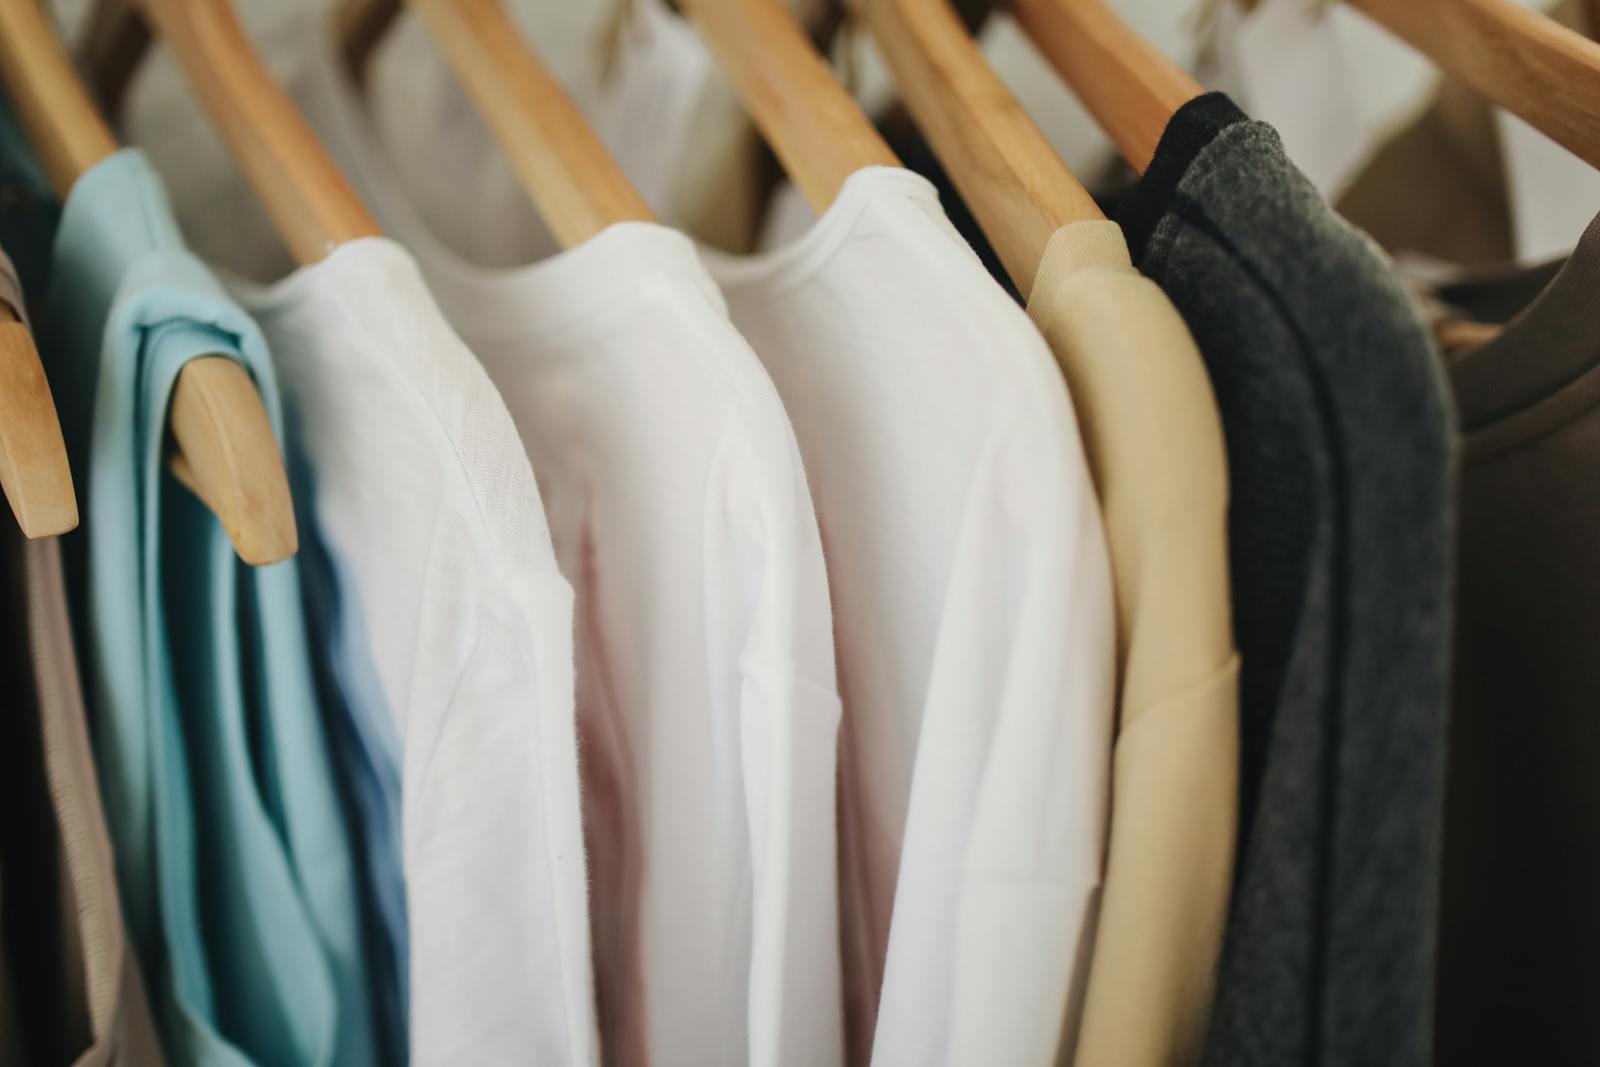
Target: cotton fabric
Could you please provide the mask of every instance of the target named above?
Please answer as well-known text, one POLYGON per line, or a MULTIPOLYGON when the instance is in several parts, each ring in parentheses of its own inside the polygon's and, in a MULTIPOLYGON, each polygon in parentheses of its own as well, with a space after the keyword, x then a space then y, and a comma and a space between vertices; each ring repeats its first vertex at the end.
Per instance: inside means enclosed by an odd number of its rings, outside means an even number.
POLYGON ((852 1061, 894 1064, 1047 1062, 1076 1016, 1099 889, 1105 838, 1114 680, 1113 607, 1103 531, 1071 404, 1042 338, 952 229, 927 181, 900 168, 868 168, 851 175, 825 215, 801 239, 771 254, 748 258, 706 257, 739 326, 771 373, 795 427, 821 523, 832 591, 842 697, 841 886, 852 1061))
MULTIPOLYGON (((294 487, 324 557, 338 570, 344 625, 333 665, 352 704, 381 699, 401 750, 402 845, 410 948, 410 1045, 413 1064, 596 1062, 573 711, 572 590, 557 571, 537 486, 510 417, 478 363, 444 322, 409 255, 390 241, 374 238, 348 242, 274 286, 232 285, 273 345, 302 478, 294 487)), ((369 706, 359 712, 369 724, 381 713, 369 706)))
POLYGON ((1052 236, 1036 273, 1027 308, 1062 366, 1078 412, 1105 524, 1116 597, 1118 716, 1107 867, 1078 1044, 1062 1050, 1069 1062, 1137 1067, 1197 1063, 1208 1022, 1232 879, 1238 803, 1238 659, 1233 646, 1227 548, 1227 465, 1219 416, 1204 364, 1180 316, 1157 286, 1133 270, 1122 231, 1109 220, 1065 225, 1052 236))
POLYGON ((1600 372, 1600 333, 1592 306, 1600 276, 1600 221, 1595 221, 1555 277, 1519 312, 1502 311, 1542 269, 1463 279, 1440 293, 1454 307, 1488 321, 1509 320, 1497 338, 1452 357, 1448 368, 1461 419, 1462 459, 1458 604, 1439 948, 1438 1061, 1493 1062, 1507 1057, 1553 1063, 1590 1062, 1600 1055, 1600 1027, 1584 1009, 1600 992, 1592 964, 1600 939, 1593 903, 1600 884, 1592 859, 1600 840, 1591 773, 1600 752, 1593 716, 1600 680, 1592 652, 1596 575, 1590 481, 1600 446, 1596 385, 1600 372))
POLYGON ((1149 169, 1118 211, 1136 265, 1163 288, 1185 319, 1208 366, 1227 444, 1231 493, 1229 528, 1235 637, 1242 658, 1239 862, 1205 1064, 1430 1064, 1454 503, 1450 410, 1427 334, 1389 265, 1371 243, 1340 221, 1287 160, 1271 128, 1248 121, 1226 97, 1211 93, 1186 104, 1171 120, 1149 169))
MULTIPOLYGON (((738 325, 772 375, 795 428, 824 534, 844 702, 840 872, 850 1061, 925 1062, 930 1057, 1053 1056, 1066 1020, 1075 1019, 1103 854, 1114 678, 1111 593, 1098 517, 1069 406, 1043 340, 953 235, 925 181, 893 168, 854 175, 826 217, 801 241, 769 257, 731 261, 705 256, 738 325), (1058 634, 1054 644, 1009 646, 1012 634, 1058 634), (991 558, 1008 565, 991 583, 980 577, 991 558), (1039 809, 1057 820, 1036 828, 1039 809)), ((413 124, 404 140, 426 144, 430 128, 413 124)))
POLYGON ((405 198, 360 103, 327 48, 304 88, 306 112, 390 231, 413 247, 445 314, 477 353, 517 422, 547 507, 558 564, 577 594, 578 699, 592 883, 591 914, 602 1046, 611 1062, 773 1064, 838 1062, 841 1050, 834 790, 838 719, 827 583, 814 513, 792 433, 772 383, 737 331, 686 237, 654 224, 618 224, 569 251, 525 268, 493 272, 460 261, 434 240, 405 198))
POLYGON ((312 683, 294 563, 251 569, 239 562, 218 523, 164 469, 166 413, 179 372, 192 359, 213 354, 236 360, 249 371, 276 426, 277 405, 272 366, 260 334, 200 263, 185 251, 156 176, 137 150, 122 150, 80 176, 63 210, 47 300, 38 331, 82 501, 83 526, 64 540, 100 779, 128 922, 171 1058, 192 1063, 370 1063, 375 1054, 349 837, 337 799, 312 683))

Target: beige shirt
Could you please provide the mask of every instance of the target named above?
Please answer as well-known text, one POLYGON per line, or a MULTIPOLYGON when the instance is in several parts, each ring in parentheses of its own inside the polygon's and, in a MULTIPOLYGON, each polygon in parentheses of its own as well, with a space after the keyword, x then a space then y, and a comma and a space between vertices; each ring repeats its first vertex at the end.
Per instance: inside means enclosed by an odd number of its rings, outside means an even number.
MULTIPOLYGON (((80 1067, 149 1067, 163 1062, 148 1002, 123 920, 111 846, 101 802, 69 617, 58 540, 24 541, 9 515, 0 517, 0 677, 6 687, 5 713, 16 718, 0 731, 0 746, 18 742, 9 754, 22 769, 0 794, 0 818, 29 820, 29 825, 5 827, 4 838, 27 843, 25 855, 11 857, 0 847, 0 878, 5 900, 31 912, 27 925, 0 927, 0 1067, 45 1060, 80 1067)), ((22 315, 24 306, 10 262, 0 252, 0 299, 22 315)))
POLYGON ((1238 661, 1232 638, 1227 545, 1227 472, 1219 417, 1202 358, 1177 312, 1157 286, 1134 271, 1122 232, 1110 221, 1063 226, 1050 239, 1031 294, 1029 312, 1052 346, 1076 403, 1089 462, 1101 501, 1116 592, 1119 718, 1112 773, 1112 815, 1103 895, 1076 1050, 1063 1046, 1060 1059, 1089 1067, 1138 1067, 1196 1062, 1209 1015, 1233 872, 1238 784, 1238 661))

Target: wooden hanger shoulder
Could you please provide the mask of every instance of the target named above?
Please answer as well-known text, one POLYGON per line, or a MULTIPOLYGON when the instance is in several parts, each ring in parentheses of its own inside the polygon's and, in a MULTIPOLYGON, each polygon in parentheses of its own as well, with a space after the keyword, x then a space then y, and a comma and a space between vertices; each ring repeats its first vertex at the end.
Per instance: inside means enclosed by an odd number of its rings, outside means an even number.
POLYGON ((991 68, 946 0, 862 0, 856 5, 889 63, 906 106, 981 225, 1014 282, 1027 293, 1050 236, 1066 223, 1104 217, 1095 203, 991 68))
POLYGON ((95 60, 131 69, 127 17, 137 11, 172 51, 199 100, 273 220, 276 229, 298 262, 314 263, 339 243, 382 232, 250 45, 228 0, 100 0, 90 31, 91 39, 99 42, 95 60))
POLYGON ((1600 44, 1536 11, 1505 0, 1348 0, 1349 4, 1433 60, 1440 67, 1494 103, 1521 118, 1592 165, 1600 168, 1600 44))
MULTIPOLYGON (((573 247, 616 222, 653 220, 650 210, 559 83, 527 45, 500 0, 409 0, 409 6, 423 21, 510 160, 524 188, 562 247, 573 247)), ((371 50, 400 7, 398 0, 352 0, 335 10, 335 26, 342 39, 341 47, 357 78, 370 58, 371 50)))
POLYGON ((25 536, 33 539, 64 533, 78 526, 79 516, 65 443, 46 376, 29 329, 0 301, 0 485, 25 536))
MULTIPOLYGON (((1594 165, 1600 167, 1600 45, 1550 18, 1507 0, 1346 0, 1353 7, 1433 60, 1439 67, 1594 165)), ((1148 164, 1167 120, 1177 108, 1202 90, 1188 75, 1132 31, 1104 0, 1009 0, 1019 22, 1088 107, 1128 161, 1140 171, 1148 164)))
MULTIPOLYGON (((177 447, 171 463, 221 521, 242 560, 257 564, 276 562, 297 551, 297 537, 287 475, 267 414, 248 374, 233 360, 218 356, 193 360, 180 372, 169 415, 177 447)), ((57 195, 64 199, 79 177, 117 149, 115 139, 94 105, 37 0, 0 0, 0 70, 57 195)), ((77 513, 64 446, 42 367, 22 357, 21 323, 0 322, 0 465, 0 477, 24 526, 57 533, 76 524, 77 513), (17 478, 26 484, 11 495, 17 478)))
POLYGON ((849 93, 842 87, 782 0, 684 0, 683 6, 709 44, 751 116, 778 157, 784 169, 815 211, 824 212, 852 173, 867 166, 898 166, 898 159, 849 93))
POLYGON ((1105 0, 1009 0, 1014 16, 1103 128, 1125 160, 1141 173, 1146 169, 1173 114, 1188 101, 1204 93, 1203 88, 1179 66, 1133 31, 1105 0))
POLYGON ((168 422, 176 446, 170 464, 173 473, 216 515, 242 561, 254 565, 271 564, 295 554, 299 544, 289 484, 268 418, 252 380, 237 362, 221 354, 192 359, 180 371, 172 398, 168 422))
MULTIPOLYGON (((76 527, 79 518, 70 467, 56 408, 33 336, 14 309, 0 300, 0 484, 25 535, 31 538, 59 534, 76 527)), ((0 0, 0 69, 19 114, 30 131, 47 175, 58 189, 70 184, 80 170, 92 165, 116 147, 110 133, 83 94, 38 0, 0 0)))

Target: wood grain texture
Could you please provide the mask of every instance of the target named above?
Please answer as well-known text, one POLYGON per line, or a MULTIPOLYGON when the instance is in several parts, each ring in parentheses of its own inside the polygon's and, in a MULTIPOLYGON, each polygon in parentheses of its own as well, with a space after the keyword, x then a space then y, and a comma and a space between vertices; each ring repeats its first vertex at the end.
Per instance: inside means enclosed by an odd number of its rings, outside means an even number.
POLYGON ((0 302, 0 485, 26 538, 52 537, 77 527, 79 519, 72 478, 61 428, 45 374, 29 329, 15 317, 10 308, 0 302))
POLYGON ((887 59, 908 110, 981 226, 1020 292, 1029 293, 1047 242, 1056 229, 1067 223, 1104 217, 1093 200, 992 69, 947 0, 858 0, 855 6, 887 59))
MULTIPOLYGON (((649 217, 647 209, 556 83, 539 65, 514 54, 515 28, 495 0, 408 0, 411 7, 422 16, 499 139, 559 240, 593 234, 598 220, 649 217), (579 204, 568 186, 593 185, 595 204, 579 204)), ((896 165, 895 157, 849 95, 838 84, 792 15, 781 4, 764 0, 686 0, 681 6, 698 24, 756 122, 813 208, 823 212, 852 171, 873 164, 896 165)), ((353 77, 364 78, 376 47, 402 6, 399 0, 343 0, 333 15, 341 49, 353 77)))
POLYGON ((1010 9, 1023 28, 1081 100, 1129 164, 1141 173, 1147 168, 1170 118, 1183 104, 1205 92, 1201 86, 1177 64, 1138 35, 1105 0, 1010 0, 1010 9))
MULTIPOLYGON (((180 371, 168 416, 178 447, 170 465, 218 517, 241 558, 250 563, 270 563, 294 554, 298 541, 285 468, 267 414, 248 374, 232 360, 219 356, 193 360, 180 371)), ((64 199, 80 176, 116 150, 116 142, 72 65, 64 47, 37 0, 0 0, 0 72, 57 194, 64 199)), ((71 507, 69 528, 78 521, 64 446, 42 366, 26 367, 14 331, 27 332, 15 323, 0 323, 7 337, 0 358, 0 476, 26 531, 60 526, 71 507), (66 500, 30 489, 27 481, 14 497, 9 478, 36 479, 66 500), (12 440, 18 429, 45 416, 48 423, 12 440), (59 463, 48 453, 59 448, 59 463)))
POLYGON ((274 443, 269 449, 262 442, 273 443, 272 428, 250 377, 240 365, 224 355, 202 356, 187 363, 177 379, 169 414, 169 424, 176 447, 171 469, 220 521, 241 560, 252 565, 267 565, 292 556, 298 549, 297 531, 287 475, 274 443))
POLYGON ((522 186, 538 208, 545 223, 563 247, 574 247, 616 222, 653 220, 652 212, 568 95, 525 43, 500 0, 409 0, 409 7, 420 16, 510 160, 522 186))
POLYGON ((704 36, 758 128, 774 150, 785 171, 817 213, 825 212, 851 173, 872 165, 898 166, 899 161, 852 96, 843 87, 782 0, 684 0, 681 4, 704 36))
POLYGON ((57 196, 63 200, 79 175, 118 149, 116 140, 79 78, 63 45, 39 0, 0 0, 0 72, 24 127, 57 196))
MULTIPOLYGON (((0 300, 0 485, 24 534, 31 538, 55 535, 75 528, 79 519, 73 483, 59 419, 35 341, 15 310, 0 300)), ((76 79, 64 49, 37 0, 0 0, 0 77, 32 138, 48 179, 57 191, 68 189, 78 173, 115 149, 114 140, 76 79)))
POLYGON ((1524 120, 1590 164, 1600 167, 1600 45, 1546 16, 1504 0, 1346 0, 1352 6, 1433 60, 1438 66, 1501 107, 1524 120))
POLYGON ((264 206, 292 255, 302 264, 320 261, 336 244, 382 232, 280 87, 276 84, 249 43, 228 0, 100 0, 90 38, 102 42, 97 59, 128 65, 126 55, 108 48, 105 42, 128 43, 127 34, 114 29, 131 9, 143 15, 156 36, 172 51, 197 97, 264 206))

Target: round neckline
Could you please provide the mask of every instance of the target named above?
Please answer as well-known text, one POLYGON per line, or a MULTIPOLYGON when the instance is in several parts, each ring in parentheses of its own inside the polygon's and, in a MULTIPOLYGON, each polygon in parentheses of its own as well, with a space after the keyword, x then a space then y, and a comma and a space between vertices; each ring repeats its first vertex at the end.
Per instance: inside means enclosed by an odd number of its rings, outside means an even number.
POLYGON ((925 177, 900 166, 873 165, 859 169, 848 176, 831 204, 800 236, 781 247, 757 253, 731 253, 701 245, 700 255, 712 275, 723 288, 752 288, 791 284, 811 274, 842 244, 866 206, 888 190, 937 205, 937 192, 925 177))
POLYGON ((1600 218, 1589 224, 1571 255, 1548 285, 1504 326, 1497 336, 1451 361, 1449 372, 1456 398, 1462 435, 1470 442, 1494 442, 1497 448, 1541 433, 1563 421, 1559 415, 1595 404, 1596 393, 1590 381, 1600 364, 1600 320, 1591 314, 1592 295, 1600 284, 1600 218), (1504 366, 1534 370, 1508 384, 1504 366), (1530 359, 1537 357, 1537 368, 1530 368, 1530 359))
MULTIPOLYGON (((604 307, 613 307, 646 272, 663 272, 699 283, 704 274, 693 242, 682 233, 655 221, 617 221, 581 243, 534 261, 510 267, 491 267, 471 261, 443 243, 406 193, 388 148, 382 144, 368 104, 338 66, 327 26, 318 21, 312 53, 309 88, 334 130, 331 147, 373 205, 393 240, 411 252, 441 306, 464 333, 463 325, 480 322, 492 334, 491 323, 504 318, 509 306, 538 319, 542 329, 559 329, 604 307)), ((701 287, 714 295, 715 285, 705 278, 701 287)))

